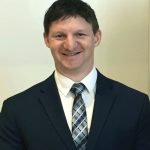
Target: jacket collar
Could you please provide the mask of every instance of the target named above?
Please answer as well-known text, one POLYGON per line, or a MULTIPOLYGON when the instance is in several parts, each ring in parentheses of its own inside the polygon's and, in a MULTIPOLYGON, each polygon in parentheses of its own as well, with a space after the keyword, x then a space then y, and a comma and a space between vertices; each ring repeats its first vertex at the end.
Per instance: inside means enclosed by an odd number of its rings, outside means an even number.
POLYGON ((41 91, 40 102, 43 106, 44 110, 53 126, 56 131, 56 133, 65 144, 68 149, 69 150, 76 150, 76 148, 73 142, 70 130, 69 129, 65 116, 63 109, 58 92, 56 84, 54 77, 54 73, 53 72, 52 76, 45 81, 44 82, 41 86, 41 91))
MULTIPOLYGON (((45 81, 44 81, 40 88, 41 90, 40 102, 43 106, 45 112, 48 116, 49 120, 53 125, 56 132, 65 144, 68 149, 69 150, 76 150, 76 148, 72 139, 71 133, 68 126, 63 109, 61 102, 56 84, 54 77, 54 73, 45 81)), ((112 109, 112 107, 115 101, 115 95, 113 91, 113 81, 107 78, 98 72, 97 80, 96 84, 97 84, 94 109, 92 122, 87 145, 87 150, 93 150, 99 136, 99 139, 101 134, 102 136, 103 129, 106 123, 108 117, 112 109)))

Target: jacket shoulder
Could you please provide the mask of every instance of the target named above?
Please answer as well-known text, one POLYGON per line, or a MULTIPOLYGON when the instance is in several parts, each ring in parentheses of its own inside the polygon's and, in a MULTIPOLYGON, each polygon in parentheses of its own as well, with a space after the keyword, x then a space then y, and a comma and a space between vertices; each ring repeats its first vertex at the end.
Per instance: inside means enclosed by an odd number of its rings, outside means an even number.
POLYGON ((110 90, 119 97, 126 98, 130 98, 135 99, 136 96, 136 100, 138 97, 139 99, 144 97, 145 99, 145 96, 147 100, 148 96, 148 95, 140 91, 125 84, 113 79, 111 79, 105 76, 100 73, 98 73, 98 79, 97 84, 99 85, 97 85, 99 89, 104 90, 102 89, 110 90))
POLYGON ((46 90, 50 85, 50 81, 53 80, 54 80, 53 75, 50 76, 50 77, 45 80, 40 82, 25 90, 10 97, 3 102, 7 104, 8 103, 12 104, 11 103, 13 104, 18 103, 16 104, 20 103, 24 103, 28 102, 32 100, 32 101, 37 100, 40 95, 43 91, 44 90, 46 90))

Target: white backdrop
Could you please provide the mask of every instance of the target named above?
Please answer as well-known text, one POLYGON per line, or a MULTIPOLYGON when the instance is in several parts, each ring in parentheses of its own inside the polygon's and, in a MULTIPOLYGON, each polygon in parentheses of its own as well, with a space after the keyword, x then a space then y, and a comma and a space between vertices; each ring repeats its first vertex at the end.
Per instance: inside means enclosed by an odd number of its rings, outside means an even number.
MULTIPOLYGON (((148 93, 149 91, 149 85, 148 83, 149 77, 148 73, 149 69, 149 33, 148 25, 149 27, 149 0, 111 0, 85 0, 95 9, 102 32, 102 42, 95 52, 95 65, 102 73, 109 77, 124 83, 143 92, 148 93)), ((43 17, 46 10, 54 0, 27 0, 23 1, 17 0, 1 0, 0 9, 0 107, 1 109, 2 102, 9 97, 20 92, 37 83, 45 79, 53 72, 54 66, 53 60, 50 53, 50 50, 45 47, 43 40, 43 17)))

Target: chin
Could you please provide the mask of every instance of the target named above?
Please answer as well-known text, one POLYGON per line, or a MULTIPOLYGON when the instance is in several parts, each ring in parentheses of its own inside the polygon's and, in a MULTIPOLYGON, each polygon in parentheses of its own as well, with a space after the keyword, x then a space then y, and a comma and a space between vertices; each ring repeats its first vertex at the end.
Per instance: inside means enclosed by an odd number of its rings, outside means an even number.
POLYGON ((78 66, 70 66, 72 65, 69 66, 64 68, 63 70, 66 71, 70 72, 74 72, 80 69, 79 68, 78 66))

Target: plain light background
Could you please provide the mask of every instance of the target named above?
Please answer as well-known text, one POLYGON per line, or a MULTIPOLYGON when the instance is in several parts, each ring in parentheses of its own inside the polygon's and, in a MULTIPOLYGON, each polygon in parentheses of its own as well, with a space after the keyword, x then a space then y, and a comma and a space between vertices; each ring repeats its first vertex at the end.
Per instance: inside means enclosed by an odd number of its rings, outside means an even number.
MULTIPOLYGON (((150 64, 149 60, 150 56, 150 37, 149 39, 150 31, 150 0, 93 0, 86 0, 86 2, 90 4, 95 11, 99 22, 102 33, 102 41, 99 47, 95 51, 95 66, 106 76, 121 82, 127 85, 150 95, 150 64)), ((16 0, 1 0, 0 11, 0 110, 4 100, 11 96, 16 94, 47 78, 54 71, 54 63, 49 49, 45 45, 43 39, 43 17, 47 9, 55 0, 28 0, 24 1, 16 0)))

